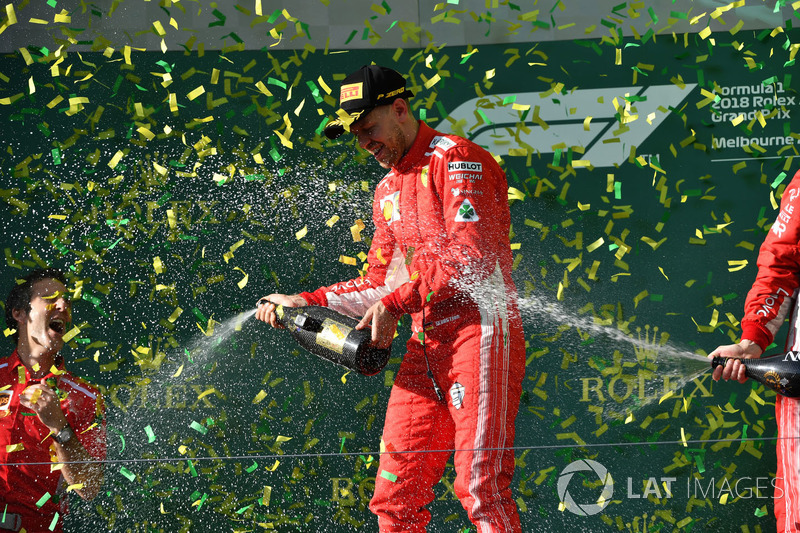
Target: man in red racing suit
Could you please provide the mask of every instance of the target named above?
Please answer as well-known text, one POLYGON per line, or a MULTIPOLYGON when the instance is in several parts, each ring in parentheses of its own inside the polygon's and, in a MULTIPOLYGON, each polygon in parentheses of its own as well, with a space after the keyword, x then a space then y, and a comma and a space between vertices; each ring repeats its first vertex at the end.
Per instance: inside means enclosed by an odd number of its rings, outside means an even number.
MULTIPOLYGON (((413 333, 391 391, 382 440, 383 450, 370 509, 378 516, 381 531, 423 532, 431 513, 424 507, 434 499, 433 486, 441 479, 451 450, 455 450, 455 492, 478 531, 520 531, 519 518, 510 488, 514 467, 514 423, 518 408, 525 363, 525 342, 511 274, 512 260, 509 238, 510 219, 505 175, 490 153, 458 136, 440 134, 411 116, 408 100, 401 98, 375 108, 349 127, 363 148, 368 149, 389 172, 376 187, 373 208, 375 233, 368 256, 367 275, 292 297, 269 295, 271 301, 285 297, 297 304, 323 305, 352 316, 364 317, 359 327, 373 326, 373 340, 381 339, 379 307, 388 318, 392 337, 398 316, 411 314, 413 333), (381 142, 382 120, 396 120, 407 142, 393 159, 389 154, 395 147, 391 133, 381 142)), ((369 76, 382 67, 372 65, 348 77, 342 87, 342 96, 355 75, 369 76)), ((271 306, 256 315, 267 322, 271 306)))
MULTIPOLYGON (((788 313, 793 308, 786 348, 790 350, 800 350, 800 316, 798 312, 797 291, 800 286, 800 171, 798 171, 782 196, 780 211, 759 251, 757 277, 746 298, 742 326, 742 340, 737 344, 717 347, 708 357, 759 357, 772 342, 788 313)), ((774 502, 778 533, 800 533, 800 416, 800 401, 778 395, 776 399, 776 420, 778 428, 777 465, 774 502)), ((735 379, 745 382, 744 368, 737 360, 723 367, 716 367, 713 379, 735 379)))

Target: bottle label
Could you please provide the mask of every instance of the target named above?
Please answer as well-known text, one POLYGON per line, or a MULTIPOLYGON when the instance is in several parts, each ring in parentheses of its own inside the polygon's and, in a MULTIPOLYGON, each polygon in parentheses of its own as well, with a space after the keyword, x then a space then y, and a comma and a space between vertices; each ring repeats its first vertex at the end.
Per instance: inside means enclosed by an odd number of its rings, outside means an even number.
POLYGON ((800 352, 794 351, 790 351, 785 354, 783 361, 787 362, 790 361, 797 362, 800 358, 800 352))
POLYGON ((775 370, 769 370, 764 375, 764 383, 768 386, 774 390, 779 392, 782 390, 781 377, 775 370))
POLYGON ((339 354, 343 354, 344 343, 352 328, 328 318, 322 322, 322 330, 317 334, 316 341, 320 346, 331 350, 339 354))

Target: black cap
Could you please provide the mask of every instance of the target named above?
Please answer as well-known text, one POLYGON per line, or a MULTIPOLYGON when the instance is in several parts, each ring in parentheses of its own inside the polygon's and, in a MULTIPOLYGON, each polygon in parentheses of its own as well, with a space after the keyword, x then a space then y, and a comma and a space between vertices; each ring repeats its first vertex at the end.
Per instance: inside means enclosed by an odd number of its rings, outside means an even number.
POLYGON ((392 69, 376 65, 364 65, 357 71, 347 76, 342 82, 339 100, 341 109, 337 113, 337 117, 326 124, 324 132, 329 139, 337 139, 345 130, 345 125, 349 130, 349 125, 363 117, 370 111, 376 107, 389 104, 398 98, 413 97, 413 92, 406 88, 406 80, 400 73, 392 69))

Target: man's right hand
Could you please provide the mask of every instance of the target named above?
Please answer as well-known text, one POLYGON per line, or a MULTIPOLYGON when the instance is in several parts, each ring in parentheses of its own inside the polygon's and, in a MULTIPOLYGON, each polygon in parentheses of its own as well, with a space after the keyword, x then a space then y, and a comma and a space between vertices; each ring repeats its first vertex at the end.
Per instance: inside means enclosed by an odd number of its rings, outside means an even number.
POLYGON ((747 358, 758 358, 762 353, 762 349, 755 343, 749 340, 744 339, 737 344, 723 345, 718 347, 707 356, 710 360, 716 357, 721 357, 730 359, 725 366, 717 366, 714 370, 712 377, 715 381, 722 379, 727 380, 734 379, 742 383, 747 379, 745 375, 745 368, 738 359, 747 358))
POLYGON ((298 295, 289 295, 273 293, 261 299, 255 315, 256 319, 260 320, 269 324, 275 328, 284 328, 279 322, 275 311, 278 304, 286 307, 299 307, 308 305, 305 299, 298 295), (260 303, 265 300, 265 303, 260 303))

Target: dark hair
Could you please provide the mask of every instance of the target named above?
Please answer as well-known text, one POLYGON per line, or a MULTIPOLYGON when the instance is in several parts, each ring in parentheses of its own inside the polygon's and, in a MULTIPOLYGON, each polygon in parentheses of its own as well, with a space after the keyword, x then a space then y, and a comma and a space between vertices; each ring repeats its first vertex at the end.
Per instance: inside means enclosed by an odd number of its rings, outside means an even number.
MULTIPOLYGON (((30 303, 32 295, 32 289, 34 284, 39 281, 49 279, 53 279, 58 281, 65 285, 67 284, 66 278, 64 274, 61 270, 54 268, 47 268, 33 271, 23 278, 24 282, 16 285, 11 289, 5 304, 5 319, 7 327, 17 329, 18 324, 13 315, 13 310, 21 309, 28 313, 31 309, 30 303)), ((18 333, 16 330, 11 336, 14 342, 18 343, 18 333)))

